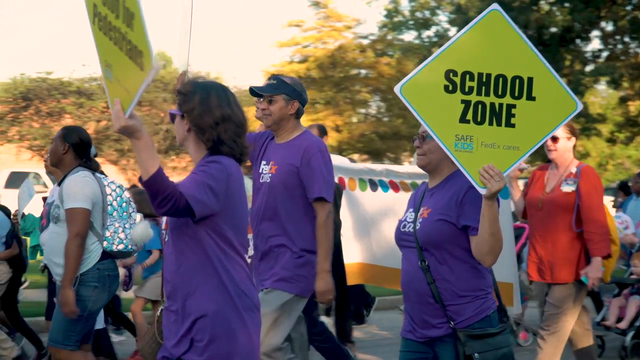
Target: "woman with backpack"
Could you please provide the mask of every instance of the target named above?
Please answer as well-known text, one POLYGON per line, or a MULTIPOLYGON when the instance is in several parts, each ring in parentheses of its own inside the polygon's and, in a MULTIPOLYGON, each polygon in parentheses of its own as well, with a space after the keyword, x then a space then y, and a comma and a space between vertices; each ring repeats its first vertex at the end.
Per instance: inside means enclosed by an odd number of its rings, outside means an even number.
POLYGON ((603 276, 603 260, 611 256, 610 234, 603 202, 604 191, 601 179, 592 167, 581 163, 575 158, 574 149, 579 135, 575 125, 567 123, 556 131, 543 145, 550 162, 540 166, 532 172, 523 192, 516 182, 522 171, 515 169, 510 173, 509 187, 518 217, 527 220, 530 228, 527 269, 529 280, 543 284, 546 296, 538 338, 538 360, 559 360, 568 340, 577 359, 597 359, 589 311, 583 303, 588 291, 598 286, 603 276))
POLYGON ((25 245, 17 226, 11 222, 11 212, 5 205, 0 205, 0 222, 6 226, 0 226, 0 230, 8 227, 8 231, 1 230, 5 234, 4 239, 4 248, 12 251, 6 259, 0 258, 0 260, 6 260, 11 270, 11 276, 8 282, 6 289, 0 297, 0 309, 2 310, 10 325, 28 341, 33 345, 36 350, 33 360, 41 360, 49 358, 49 352, 38 335, 25 321, 20 312, 18 305, 18 296, 22 282, 22 277, 26 272, 28 264, 25 245))
POLYGON ((106 225, 103 216, 106 205, 101 187, 94 173, 100 169, 98 162, 90 155, 93 146, 91 137, 86 130, 78 126, 65 126, 59 130, 54 138, 49 151, 49 164, 61 171, 62 177, 56 186, 57 190, 45 206, 42 217, 40 242, 43 248, 45 261, 58 285, 57 299, 48 340, 49 349, 55 360, 65 360, 84 359, 90 355, 93 331, 99 314, 115 293, 119 285, 119 274, 117 265, 113 256, 103 250, 103 237, 90 229, 102 229, 106 225))

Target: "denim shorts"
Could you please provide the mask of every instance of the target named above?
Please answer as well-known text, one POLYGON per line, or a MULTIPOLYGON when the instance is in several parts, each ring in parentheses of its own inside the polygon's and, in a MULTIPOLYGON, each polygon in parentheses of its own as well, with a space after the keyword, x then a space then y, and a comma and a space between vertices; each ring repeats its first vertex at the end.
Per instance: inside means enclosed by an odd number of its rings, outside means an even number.
POLYGON ((78 316, 72 319, 65 316, 57 305, 55 309, 48 339, 48 345, 55 348, 72 351, 77 351, 82 346, 91 344, 97 318, 100 312, 117 291, 119 284, 119 274, 117 264, 113 258, 102 259, 86 271, 76 277, 73 285, 76 298, 76 305, 79 311, 78 316))
MULTIPOLYGON (((411 360, 415 359, 428 360, 436 359, 441 360, 455 360, 459 359, 457 344, 457 336, 452 333, 447 335, 421 342, 408 339, 403 337, 401 341, 399 360, 411 360)), ((498 314, 495 310, 488 315, 477 322, 464 329, 485 329, 498 327, 500 323, 498 314)))

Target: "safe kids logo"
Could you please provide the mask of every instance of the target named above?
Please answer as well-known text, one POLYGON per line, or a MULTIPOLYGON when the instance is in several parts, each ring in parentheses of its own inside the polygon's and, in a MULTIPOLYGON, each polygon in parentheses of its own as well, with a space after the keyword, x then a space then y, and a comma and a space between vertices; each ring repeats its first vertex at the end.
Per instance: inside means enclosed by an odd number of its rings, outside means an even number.
POLYGON ((271 178, 271 175, 275 174, 276 172, 277 167, 273 161, 272 161, 268 163, 266 161, 262 161, 260 165, 259 171, 260 175, 260 182, 262 183, 266 183, 270 182, 271 178))
POLYGON ((419 229, 422 220, 427 218, 432 209, 428 209, 426 206, 421 208, 419 212, 417 221, 415 221, 415 212, 412 208, 408 210, 400 220, 401 224, 400 225, 400 230, 404 232, 414 232, 414 221, 416 224, 416 229, 419 229))
POLYGON ((459 152, 472 153, 475 148, 475 142, 474 135, 455 134, 454 145, 454 151, 459 152))

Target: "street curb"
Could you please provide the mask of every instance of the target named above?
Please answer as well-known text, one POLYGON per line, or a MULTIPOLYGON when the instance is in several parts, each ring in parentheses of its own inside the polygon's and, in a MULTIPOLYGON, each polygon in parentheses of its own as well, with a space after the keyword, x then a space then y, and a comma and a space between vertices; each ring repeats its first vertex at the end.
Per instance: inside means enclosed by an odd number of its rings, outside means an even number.
MULTIPOLYGON (((38 334, 44 334, 48 333, 44 317, 31 317, 29 318, 25 318, 26 323, 38 334)), ((143 313, 148 323, 153 319, 151 311, 145 311, 143 313)), ((126 313, 130 318, 130 313, 126 313)))
POLYGON ((390 310, 397 309, 399 306, 403 305, 403 297, 404 296, 400 295, 399 296, 395 296, 381 297, 377 298, 377 303, 375 309, 378 310, 390 310))
MULTIPOLYGON (((398 309, 399 306, 403 305, 403 296, 401 295, 399 296, 379 297, 376 305, 375 310, 391 310, 398 309)), ((48 333, 45 322, 44 317, 32 317, 30 318, 25 318, 25 320, 30 327, 38 334, 48 333)), ((147 311, 143 313, 148 322, 151 322, 152 318, 152 311, 147 311)), ((125 314, 130 315, 129 312, 125 314)))

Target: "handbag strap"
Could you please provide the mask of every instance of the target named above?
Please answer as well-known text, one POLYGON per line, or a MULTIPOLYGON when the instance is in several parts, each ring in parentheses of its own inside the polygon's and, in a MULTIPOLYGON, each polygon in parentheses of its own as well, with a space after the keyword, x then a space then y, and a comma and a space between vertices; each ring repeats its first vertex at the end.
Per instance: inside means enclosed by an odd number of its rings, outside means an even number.
MULTIPOLYGON (((453 320, 447 311, 430 269, 429 263, 425 257, 417 235, 417 228, 420 209, 426 193, 426 188, 422 193, 422 194, 415 210, 413 229, 414 239, 419 259, 419 265, 426 278, 434 299, 443 312, 451 328, 457 331, 457 329, 453 320)), ((490 269, 494 291, 498 302, 498 314, 501 322, 508 321, 508 313, 502 299, 496 279, 492 269, 490 269)))

